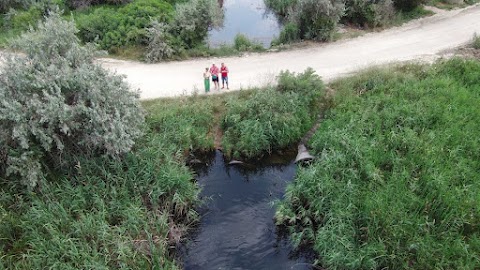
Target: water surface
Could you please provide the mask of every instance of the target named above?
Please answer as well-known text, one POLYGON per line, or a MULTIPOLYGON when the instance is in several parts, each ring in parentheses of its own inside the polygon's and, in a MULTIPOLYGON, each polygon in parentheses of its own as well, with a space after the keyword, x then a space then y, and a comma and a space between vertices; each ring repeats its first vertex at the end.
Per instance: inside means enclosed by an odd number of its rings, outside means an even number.
POLYGON ((278 35, 280 31, 280 25, 275 15, 270 11, 266 7, 263 0, 220 0, 224 11, 224 24, 222 28, 217 30, 216 29, 209 31, 209 44, 214 47, 216 47, 222 44, 233 44, 234 39, 237 34, 240 33, 244 34, 250 38, 261 43, 266 47, 269 47, 272 39, 278 35))
POLYGON ((273 219, 275 210, 271 203, 275 200, 282 198, 286 185, 293 180, 296 168, 293 162, 294 155, 287 155, 288 159, 273 157, 254 167, 229 166, 225 164, 222 154, 217 151, 208 162, 209 166, 197 168, 197 181, 203 188, 201 196, 209 199, 200 211, 201 219, 199 226, 191 233, 190 238, 184 246, 182 254, 185 269, 190 270, 237 269, 311 269, 310 264, 313 260, 311 253, 304 251, 294 251, 291 246, 287 235, 276 227, 273 219))

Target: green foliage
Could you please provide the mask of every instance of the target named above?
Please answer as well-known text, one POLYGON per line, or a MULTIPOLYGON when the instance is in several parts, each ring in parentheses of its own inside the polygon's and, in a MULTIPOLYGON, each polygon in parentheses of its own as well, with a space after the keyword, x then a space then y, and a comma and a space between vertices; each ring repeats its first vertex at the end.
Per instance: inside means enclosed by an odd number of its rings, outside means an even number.
POLYGON ((310 68, 303 73, 297 74, 286 72, 282 72, 279 77, 278 87, 255 92, 245 100, 229 100, 226 105, 227 109, 222 125, 224 132, 223 144, 226 154, 237 157, 242 156, 248 158, 257 157, 272 150, 286 147, 300 140, 313 123, 318 109, 316 105, 323 91, 323 85, 320 79, 310 68))
POLYGON ((235 36, 234 41, 234 48, 239 51, 241 52, 250 51, 263 51, 265 50, 261 44, 252 41, 245 35, 240 33, 235 36))
POLYGON ((0 147, 0 169, 12 182, 18 177, 25 186, 32 188, 42 179, 45 168, 69 167, 81 155, 105 154, 115 156, 129 151, 134 144, 134 140, 140 136, 143 119, 143 114, 139 106, 137 93, 132 92, 121 76, 110 73, 93 63, 94 50, 91 46, 83 47, 79 45, 79 40, 75 35, 77 31, 73 23, 62 20, 58 14, 52 14, 45 22, 38 25, 38 30, 26 33, 12 43, 13 48, 22 50, 26 54, 9 57, 3 66, 0 75, 0 147))
POLYGON ((172 144, 155 134, 151 134, 138 144, 138 150, 133 153, 129 153, 120 161, 103 158, 88 160, 80 159, 76 167, 76 177, 62 177, 54 182, 46 183, 40 193, 27 195, 6 193, 3 188, 1 205, 14 210, 4 211, 0 225, 0 253, 3 263, 7 269, 173 269, 179 269, 169 255, 169 246, 173 244, 173 230, 184 233, 188 224, 198 219, 197 215, 192 209, 193 204, 198 203, 198 189, 192 181, 193 175, 187 168, 179 163, 172 154, 172 144))
POLYGON ((84 9, 89 7, 93 5, 100 5, 104 4, 117 5, 125 4, 130 2, 134 2, 134 0, 64 0, 69 7, 73 9, 84 9))
POLYGON ((194 97, 190 98, 178 99, 173 102, 170 100, 162 100, 151 102, 152 104, 146 106, 149 112, 147 119, 148 125, 154 133, 161 134, 163 140, 178 146, 181 150, 202 150, 206 151, 213 148, 213 141, 211 134, 213 127, 214 112, 213 111, 213 102, 208 100, 198 100, 194 97))
POLYGON ((475 33, 472 40, 472 46, 473 48, 478 50, 479 48, 480 50, 480 36, 479 36, 475 33))
POLYGON ((371 1, 359 0, 348 0, 346 3, 346 10, 345 17, 342 19, 347 22, 362 26, 376 27, 391 24, 395 14, 395 11, 392 0, 371 1))
POLYGON ((7 28, 12 28, 18 30, 27 30, 31 27, 35 26, 38 21, 42 19, 43 11, 36 7, 32 6, 27 10, 23 11, 19 11, 11 10, 7 17, 6 24, 7 28))
POLYGON ((165 23, 170 21, 173 13, 173 9, 171 5, 161 0, 138 0, 119 8, 107 6, 98 7, 89 12, 79 14, 76 18, 76 22, 79 29, 79 35, 82 40, 86 42, 95 42, 99 44, 102 49, 113 51, 121 46, 146 45, 148 40, 147 33, 147 28, 151 26, 151 21, 154 20, 165 23))
POLYGON ((300 36, 306 39, 313 40, 326 41, 331 39, 335 30, 335 28, 338 22, 343 15, 345 6, 343 1, 335 0, 299 0, 298 3, 291 16, 298 25, 300 30, 300 36))
POLYGON ((276 13, 284 17, 291 13, 292 9, 297 5, 298 1, 299 0, 265 0, 265 5, 269 7, 271 9, 276 13))
POLYGON ((290 22, 286 24, 285 24, 283 28, 280 33, 279 37, 273 42, 271 43, 278 44, 276 45, 283 43, 283 44, 287 44, 296 41, 300 39, 300 29, 299 29, 297 24, 290 22))
POLYGON ((394 0, 394 4, 397 9, 403 11, 410 11, 423 4, 427 1, 425 0, 394 0))
POLYGON ((312 151, 320 158, 309 167, 300 170, 294 183, 287 188, 286 199, 277 210, 277 222, 289 225, 296 243, 311 243, 317 253, 321 266, 330 269, 474 269, 480 268, 480 204, 478 198, 480 183, 478 173, 480 158, 476 150, 479 146, 480 111, 477 105, 480 100, 480 62, 455 59, 435 64, 431 67, 416 65, 409 65, 389 70, 374 70, 336 82, 332 86, 338 93, 334 107, 311 140, 312 151))
MULTIPOLYGON (((326 41, 331 39, 338 22, 344 13, 345 5, 344 1, 336 0, 298 0, 294 1, 274 0, 270 0, 265 3, 277 13, 283 15, 286 19, 287 24, 298 26, 298 30, 292 32, 299 31, 299 37, 312 40, 326 41)), ((289 29, 288 31, 295 30, 293 29, 289 29)))
POLYGON ((151 27, 147 29, 148 35, 148 45, 145 57, 148 62, 157 62, 166 59, 170 59, 176 56, 182 56, 186 51, 197 48, 203 44, 207 35, 209 29, 219 26, 222 22, 223 18, 223 14, 216 0, 193 0, 188 2, 177 4, 174 17, 171 23, 167 24, 160 22, 153 23, 151 27))
POLYGON ((192 97, 172 100, 155 100, 142 103, 147 111, 145 136, 137 140, 135 149, 123 155, 121 159, 113 159, 106 157, 78 157, 77 162, 69 171, 52 170, 45 176, 48 180, 34 193, 26 192, 7 179, 0 179, 0 254, 2 266, 9 269, 180 269, 170 254, 171 248, 182 236, 190 225, 199 219, 192 207, 198 203, 198 187, 194 182, 192 173, 184 164, 184 150, 211 149, 213 144, 211 133, 214 109, 222 100, 192 97))

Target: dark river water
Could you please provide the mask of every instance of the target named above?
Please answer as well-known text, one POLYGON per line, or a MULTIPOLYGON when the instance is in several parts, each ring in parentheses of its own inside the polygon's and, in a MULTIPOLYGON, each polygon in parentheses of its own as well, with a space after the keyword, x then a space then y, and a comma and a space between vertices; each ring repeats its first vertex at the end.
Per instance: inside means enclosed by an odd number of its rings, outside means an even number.
POLYGON ((280 31, 280 25, 275 15, 266 8, 263 0, 219 0, 223 1, 224 19, 224 26, 220 29, 214 29, 209 32, 209 44, 214 47, 217 47, 222 44, 233 44, 234 39, 237 34, 241 33, 262 44, 266 47, 269 47, 271 42, 274 37, 277 37, 280 31))
POLYGON ((313 261, 312 253, 308 251, 296 251, 292 249, 287 234, 275 226, 273 217, 275 212, 272 202, 282 198, 287 184, 293 180, 297 166, 292 163, 296 153, 291 153, 280 156, 272 156, 260 162, 255 166, 247 167, 238 165, 230 166, 225 163, 222 153, 218 151, 208 159, 208 166, 201 166, 196 168, 198 184, 203 188, 201 195, 206 201, 205 205, 199 210, 201 217, 200 223, 190 234, 189 238, 179 252, 186 270, 243 269, 310 269, 313 261))

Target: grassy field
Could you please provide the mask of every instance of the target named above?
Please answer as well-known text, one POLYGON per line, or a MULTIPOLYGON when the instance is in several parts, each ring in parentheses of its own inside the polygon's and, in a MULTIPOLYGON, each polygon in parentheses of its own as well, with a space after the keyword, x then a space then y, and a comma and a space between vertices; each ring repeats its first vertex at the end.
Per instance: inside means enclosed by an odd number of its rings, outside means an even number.
POLYGON ((480 146, 480 108, 480 61, 454 59, 437 63, 432 66, 414 65, 369 70, 353 77, 334 82, 331 86, 337 92, 331 110, 310 142, 314 154, 319 157, 313 165, 299 170, 296 181, 288 187, 285 201, 279 205, 276 216, 277 222, 288 226, 296 244, 311 244, 318 255, 318 265, 331 269, 480 269, 480 263, 480 156, 478 150, 480 146))
MULTIPOLYGON (((193 173, 184 163, 193 153, 212 150, 222 139, 221 134, 231 134, 239 131, 237 126, 229 126, 222 129, 222 124, 239 115, 249 115, 236 120, 239 126, 247 127, 252 120, 260 127, 274 127, 282 143, 289 144, 299 140, 313 118, 308 115, 308 108, 314 107, 323 87, 319 78, 309 71, 302 74, 285 73, 280 79, 280 87, 267 89, 247 90, 221 95, 188 97, 145 101, 142 105, 147 112, 145 136, 137 143, 134 150, 118 159, 99 157, 91 159, 80 159, 74 167, 61 170, 52 167, 46 178, 34 191, 28 192, 6 179, 0 179, 0 269, 179 269, 179 264, 173 260, 172 251, 190 226, 199 220, 194 208, 199 202, 198 195, 199 189, 195 182, 193 173), (269 105, 285 104, 284 108, 260 118, 253 119, 269 105), (267 95, 271 101, 267 104, 258 104, 257 97, 267 95), (284 119, 289 119, 289 127, 277 127, 284 119), (304 92, 293 90, 301 86, 304 92)), ((261 155, 284 145, 274 141, 264 145, 245 143, 242 136, 240 140, 227 136, 223 139, 232 153, 254 153, 261 155)), ((265 131, 265 134, 257 133, 247 135, 251 137, 273 135, 265 131)))

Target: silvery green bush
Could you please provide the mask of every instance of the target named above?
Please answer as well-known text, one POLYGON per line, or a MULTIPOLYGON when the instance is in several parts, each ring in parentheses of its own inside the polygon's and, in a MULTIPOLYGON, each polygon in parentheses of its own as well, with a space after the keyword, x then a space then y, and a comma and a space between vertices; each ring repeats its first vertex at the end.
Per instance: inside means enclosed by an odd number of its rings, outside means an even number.
POLYGON ((302 38, 324 41, 331 39, 335 31, 336 26, 344 14, 345 10, 345 4, 343 0, 298 0, 290 16, 296 22, 300 29, 300 34, 302 38))
POLYGON ((166 24, 161 22, 153 22, 151 27, 147 28, 148 45, 145 57, 148 62, 156 62, 167 59, 179 54, 186 49, 192 49, 204 42, 209 29, 217 27, 221 25, 223 21, 223 13, 217 1, 218 0, 192 0, 187 2, 176 5, 174 18, 170 24, 166 24))
POLYGON ((43 23, 39 23, 37 30, 30 30, 11 43, 12 48, 23 51, 21 53, 7 57, 0 69, 0 174, 9 179, 17 179, 30 188, 34 187, 43 176, 46 169, 64 168, 71 165, 78 155, 104 155, 117 156, 130 150, 141 133, 144 117, 138 98, 138 93, 132 92, 121 76, 109 72, 93 62, 96 53, 93 45, 81 46, 76 34, 74 22, 62 20, 59 14, 52 14, 43 23))
POLYGON ((147 50, 145 54, 145 58, 147 62, 159 62, 163 60, 170 59, 175 53, 175 46, 171 45, 173 38, 169 32, 169 27, 167 24, 156 21, 153 21, 151 27, 147 28, 148 43, 147 50))

